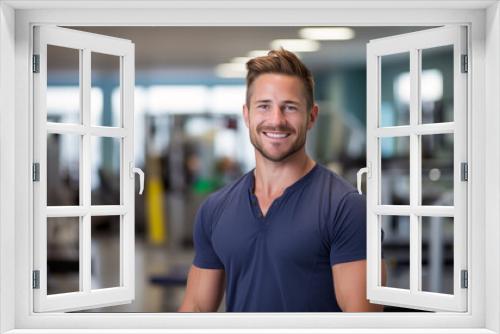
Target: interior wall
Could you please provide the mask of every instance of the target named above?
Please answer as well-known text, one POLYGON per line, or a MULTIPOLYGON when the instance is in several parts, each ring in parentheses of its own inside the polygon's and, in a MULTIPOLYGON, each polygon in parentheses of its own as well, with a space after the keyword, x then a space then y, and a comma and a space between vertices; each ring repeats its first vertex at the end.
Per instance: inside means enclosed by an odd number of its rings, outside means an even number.
MULTIPOLYGON (((485 113, 486 138, 485 153, 487 162, 485 166, 486 184, 485 222, 497 222, 487 225, 485 237, 485 254, 499 254, 500 227, 498 223, 500 215, 500 178, 498 173, 500 162, 499 146, 500 140, 500 116, 498 111, 500 107, 500 95, 498 91, 500 84, 500 68, 499 64, 500 54, 500 5, 496 3, 487 9, 486 32, 486 101, 490 103, 489 108, 490 112, 485 113)), ((500 290, 498 284, 500 273, 500 256, 493 256, 486 260, 485 273, 486 284, 482 287, 490 287, 485 293, 485 309, 489 310, 486 314, 486 327, 497 333, 500 331, 500 290), (488 261, 497 261, 492 265, 488 265, 488 261)))
POLYGON ((6 223, 15 221, 14 212, 14 196, 12 196, 15 186, 14 145, 11 144, 14 137, 14 111, 14 96, 15 90, 11 79, 15 77, 14 72, 14 33, 15 13, 13 9, 4 3, 0 3, 0 99, 2 106, 0 114, 0 244, 2 245, 0 255, 0 271, 1 275, 0 286, 0 333, 14 328, 14 314, 13 310, 14 294, 14 274, 12 256, 14 252, 14 239, 10 236, 14 235, 14 224, 6 223))

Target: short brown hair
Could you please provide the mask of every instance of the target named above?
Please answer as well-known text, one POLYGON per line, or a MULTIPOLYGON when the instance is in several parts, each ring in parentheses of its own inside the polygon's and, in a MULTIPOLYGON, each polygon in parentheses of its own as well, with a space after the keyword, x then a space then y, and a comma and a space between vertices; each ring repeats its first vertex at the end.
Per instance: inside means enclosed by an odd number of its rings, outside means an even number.
POLYGON ((248 69, 246 80, 247 84, 246 101, 248 107, 249 105, 251 92, 250 89, 256 78, 262 74, 272 73, 288 75, 298 77, 304 85, 304 89, 308 111, 312 108, 314 101, 314 81, 310 71, 295 54, 282 48, 278 50, 270 50, 266 56, 257 57, 250 60, 246 63, 247 71, 248 69))

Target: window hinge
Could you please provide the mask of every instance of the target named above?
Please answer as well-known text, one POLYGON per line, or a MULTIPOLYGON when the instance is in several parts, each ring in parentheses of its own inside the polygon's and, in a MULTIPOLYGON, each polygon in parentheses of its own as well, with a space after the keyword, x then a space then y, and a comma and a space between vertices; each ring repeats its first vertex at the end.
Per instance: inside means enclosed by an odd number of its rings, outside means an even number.
POLYGON ((461 181, 468 181, 468 163, 464 162, 462 162, 461 165, 461 181))
POLYGON ((38 55, 33 55, 33 60, 32 58, 33 65, 32 63, 33 69, 33 73, 39 73, 40 69, 40 56, 38 55))
POLYGON ((461 288, 467 289, 468 287, 468 271, 466 270, 461 270, 461 288))
POLYGON ((32 174, 33 181, 36 182, 40 181, 40 164, 38 163, 33 163, 32 174))
POLYGON ((462 65, 461 68, 461 72, 464 73, 468 73, 468 56, 466 55, 462 55, 461 58, 462 65))
POLYGON ((40 271, 38 270, 34 270, 32 276, 32 288, 35 289, 40 289, 40 271))

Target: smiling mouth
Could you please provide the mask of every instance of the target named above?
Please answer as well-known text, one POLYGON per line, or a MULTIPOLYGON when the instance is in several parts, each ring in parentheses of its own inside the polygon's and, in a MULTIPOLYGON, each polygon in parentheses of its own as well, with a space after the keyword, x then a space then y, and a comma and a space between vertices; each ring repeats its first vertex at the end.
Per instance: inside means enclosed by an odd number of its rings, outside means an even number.
POLYGON ((266 137, 274 139, 281 139, 286 138, 291 135, 289 134, 291 133, 277 132, 269 132, 263 131, 263 133, 266 137))

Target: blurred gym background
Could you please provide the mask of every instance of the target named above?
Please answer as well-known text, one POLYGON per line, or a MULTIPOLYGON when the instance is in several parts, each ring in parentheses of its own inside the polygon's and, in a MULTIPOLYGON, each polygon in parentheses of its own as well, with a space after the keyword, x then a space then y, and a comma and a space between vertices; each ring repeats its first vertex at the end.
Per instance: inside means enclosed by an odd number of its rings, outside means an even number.
MULTIPOLYGON (((128 39, 135 43, 135 162, 146 174, 145 194, 135 198, 136 254, 136 299, 130 304, 89 310, 93 312, 175 312, 182 299, 188 270, 194 255, 192 237, 194 217, 201 202, 212 192, 252 169, 254 165, 253 150, 241 115, 245 92, 245 63, 248 59, 280 45, 297 53, 314 74, 317 101, 320 106, 319 120, 308 136, 307 149, 311 157, 355 184, 356 173, 366 162, 366 45, 369 40, 423 29, 425 27, 361 27, 337 29, 331 36, 313 36, 314 31, 301 27, 70 27, 75 29, 128 39), (284 40, 302 38, 302 42, 284 40)), ((79 59, 77 50, 48 46, 48 85, 47 94, 48 122, 79 123, 79 59)), ((48 294, 78 291, 79 249, 78 218, 50 218, 48 222, 48 294)), ((424 218, 422 222, 423 278, 422 290, 453 294, 453 220, 424 218)), ((48 205, 79 205, 79 137, 72 135, 48 135, 48 205)), ((428 122, 449 121, 453 113, 453 50, 442 48, 422 56, 422 71, 426 84, 422 93, 422 118, 428 122)), ((423 137, 422 160, 423 204, 453 205, 453 137, 439 135, 423 137)), ((117 57, 93 53, 92 60, 91 118, 93 125, 116 126, 120 124, 119 61, 117 57)), ((119 286, 119 217, 92 217, 92 288, 119 286)), ((92 142, 92 204, 120 204, 120 142, 109 138, 95 138, 92 142)), ((382 60, 382 125, 408 124, 409 76, 409 56, 397 55, 382 60)), ((409 142, 404 138, 387 138, 382 141, 382 195, 384 204, 408 204, 409 184, 409 142)), ((409 288, 409 217, 387 216, 381 221, 385 234, 383 249, 389 271, 388 286, 409 288)), ((410 311, 387 306, 385 311, 410 311)))

